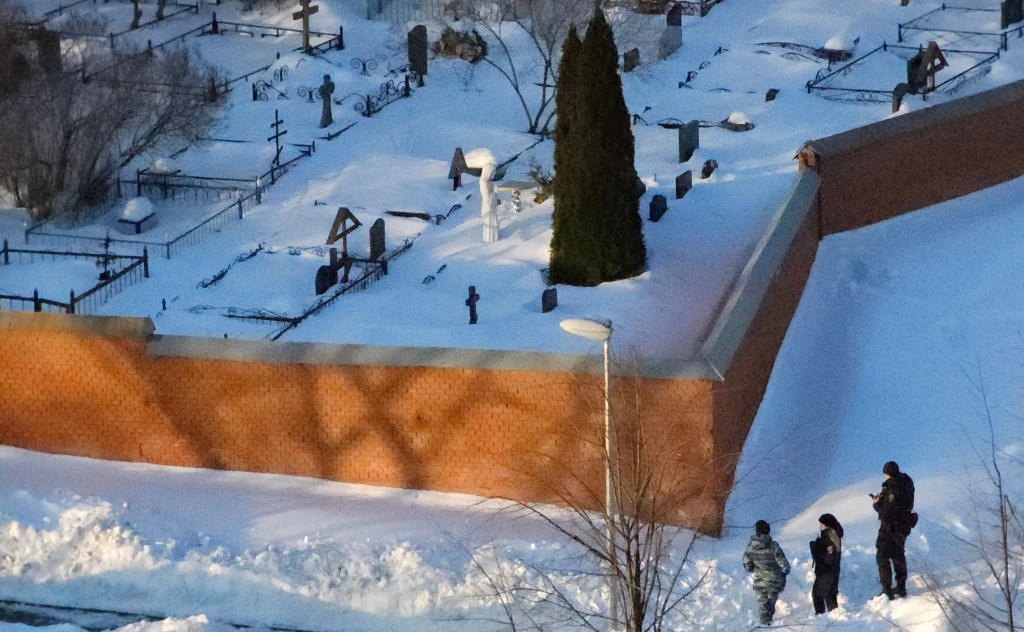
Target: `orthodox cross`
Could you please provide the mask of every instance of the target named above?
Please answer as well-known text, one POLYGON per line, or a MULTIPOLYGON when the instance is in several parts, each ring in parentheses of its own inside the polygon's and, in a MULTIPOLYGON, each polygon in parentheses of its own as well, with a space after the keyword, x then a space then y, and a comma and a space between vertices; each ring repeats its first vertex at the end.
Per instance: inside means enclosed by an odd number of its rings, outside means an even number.
POLYGON ((310 0, 299 0, 301 9, 293 13, 293 20, 302 20, 303 40, 303 51, 307 54, 311 53, 311 48, 309 40, 309 17, 319 11, 319 5, 310 6, 310 0))
POLYGON ((270 126, 275 129, 275 133, 267 138, 268 141, 273 140, 275 143, 275 157, 273 162, 275 166, 280 167, 280 162, 281 147, 280 144, 280 137, 287 134, 287 130, 281 131, 280 126, 285 122, 279 118, 278 110, 275 110, 275 121, 270 126))
POLYGON ((347 235, 357 229, 362 224, 347 207, 339 207, 327 239, 327 245, 333 245, 340 239, 342 242, 342 248, 343 256, 347 257, 348 253, 347 248, 347 235), (353 222, 351 226, 347 225, 349 221, 353 222))
POLYGON ((475 292, 475 286, 469 286, 468 299, 464 302, 469 308, 469 324, 477 324, 478 315, 477 314, 477 303, 481 296, 475 292))
POLYGON ((331 267, 336 270, 343 269, 342 283, 347 283, 349 274, 352 264, 352 259, 348 253, 346 236, 362 225, 348 207, 339 207, 327 239, 327 245, 333 245, 340 239, 342 243, 342 252, 341 261, 337 261, 336 249, 331 247, 331 267), (347 224, 351 221, 352 225, 347 224))

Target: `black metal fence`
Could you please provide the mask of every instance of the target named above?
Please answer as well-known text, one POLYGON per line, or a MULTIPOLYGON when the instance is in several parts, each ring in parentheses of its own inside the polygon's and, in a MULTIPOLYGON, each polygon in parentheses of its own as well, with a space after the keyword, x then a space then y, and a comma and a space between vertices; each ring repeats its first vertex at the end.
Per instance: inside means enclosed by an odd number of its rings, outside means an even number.
MULTIPOLYGON (((869 57, 879 52, 884 52, 892 50, 918 52, 919 47, 883 43, 883 44, 842 66, 830 71, 826 69, 819 70, 815 78, 805 83, 808 94, 816 91, 827 98, 843 100, 850 100, 874 102, 891 102, 895 90, 856 87, 834 86, 829 84, 839 78, 853 73, 859 64, 869 57)), ((977 63, 930 88, 920 91, 922 98, 927 98, 927 94, 944 88, 950 90, 967 81, 982 67, 992 63, 999 58, 999 52, 945 49, 944 54, 963 54, 977 56, 977 63)))
POLYGON ((109 38, 110 46, 112 50, 116 48, 116 41, 123 36, 136 32, 140 29, 188 12, 198 15, 199 11, 199 6, 197 2, 192 4, 176 2, 168 2, 167 7, 171 8, 160 19, 155 18, 146 22, 142 22, 135 27, 122 31, 109 33, 109 38))
POLYGON ((41 297, 37 288, 31 297, 16 295, 0 294, 0 310, 79 314, 94 314, 101 305, 124 289, 137 283, 143 278, 149 278, 148 252, 144 249, 141 256, 108 253, 110 242, 106 242, 104 253, 68 252, 11 248, 5 239, 0 254, 0 265, 9 265, 28 262, 71 259, 86 259, 98 262, 105 268, 98 284, 80 295, 71 290, 67 301, 41 297), (128 264, 118 269, 120 263, 128 264))
POLYGON ((898 24, 898 41, 903 42, 906 36, 918 33, 926 33, 932 35, 951 35, 961 39, 968 38, 980 38, 991 43, 1000 50, 1007 51, 1009 40, 1014 37, 1018 39, 1024 37, 1024 25, 1013 28, 1006 28, 1000 31, 979 31, 960 29, 937 28, 927 25, 928 20, 946 11, 955 12, 1001 14, 1001 9, 992 9, 952 6, 943 3, 940 7, 921 15, 908 22, 898 24))
POLYGON ((106 244, 111 244, 126 252, 135 253, 148 250, 160 254, 168 259, 202 241, 235 220, 243 219, 246 211, 259 204, 266 189, 289 170, 291 166, 314 153, 315 145, 300 145, 300 154, 278 165, 274 165, 254 179, 234 179, 175 174, 159 174, 147 173, 137 180, 117 180, 116 189, 119 196, 126 187, 134 187, 136 192, 145 191, 166 192, 172 199, 176 192, 195 192, 207 181, 251 183, 252 187, 244 188, 240 186, 235 189, 232 201, 212 215, 170 239, 163 241, 140 240, 104 237, 95 237, 56 232, 52 226, 59 224, 59 218, 53 218, 28 228, 25 233, 26 245, 36 240, 66 248, 102 247, 106 244))
POLYGON ((317 300, 299 316, 288 319, 277 317, 271 319, 263 318, 263 320, 287 320, 287 325, 271 333, 267 338, 275 341, 281 338, 284 334, 298 326, 306 319, 318 313, 338 300, 341 296, 364 290, 387 274, 388 262, 409 251, 416 237, 406 239, 400 247, 393 251, 385 254, 375 261, 367 262, 360 273, 356 278, 341 286, 331 294, 317 300))

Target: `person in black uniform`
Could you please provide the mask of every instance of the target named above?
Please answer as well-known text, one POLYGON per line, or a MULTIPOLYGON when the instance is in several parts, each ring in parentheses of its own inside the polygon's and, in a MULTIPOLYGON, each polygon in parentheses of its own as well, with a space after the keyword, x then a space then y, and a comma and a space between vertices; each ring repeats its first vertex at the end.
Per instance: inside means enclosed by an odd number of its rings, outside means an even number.
POLYGON ((906 597, 907 567, 905 553, 905 543, 913 524, 912 512, 914 505, 914 485, 911 477, 900 471, 898 464, 892 460, 883 465, 884 480, 879 494, 871 494, 873 506, 879 517, 879 529, 876 541, 876 560, 883 594, 891 600, 897 597, 906 597), (895 590, 893 586, 893 577, 895 577, 895 590))

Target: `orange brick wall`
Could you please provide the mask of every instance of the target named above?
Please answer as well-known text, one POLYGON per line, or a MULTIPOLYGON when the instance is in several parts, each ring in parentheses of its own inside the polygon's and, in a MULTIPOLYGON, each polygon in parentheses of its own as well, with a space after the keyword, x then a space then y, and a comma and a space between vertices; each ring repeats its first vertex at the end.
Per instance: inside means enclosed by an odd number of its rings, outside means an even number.
MULTIPOLYGON (((0 443, 29 449, 118 460, 310 476, 333 480, 544 501, 557 501, 559 491, 599 502, 603 494, 600 454, 601 377, 560 372, 241 361, 148 355, 146 320, 0 312, 0 443)), ((646 429, 673 464, 681 489, 677 519, 717 533, 735 464, 762 397, 780 347, 810 273, 820 236, 858 227, 1019 176, 1024 169, 1024 81, 995 91, 810 143, 801 152, 801 160, 819 173, 822 181, 813 211, 799 230, 721 381, 640 379, 646 429)), ((204 341, 215 357, 221 340, 204 341)))
POLYGON ((1000 88, 860 128, 826 139, 809 143, 810 148, 820 144, 823 153, 813 167, 823 179, 820 193, 823 235, 855 229, 1008 181, 1024 174, 1024 82, 1017 82, 1000 88))
MULTIPOLYGON (((565 373, 445 368, 263 363, 146 355, 147 333, 142 326, 129 333, 93 331, 92 326, 110 319, 78 316, 0 313, 0 443, 41 451, 129 461, 308 476, 340 481, 545 501, 556 501, 558 492, 587 493, 572 477, 580 473, 595 499, 604 498, 600 450, 603 378, 565 373)), ((648 428, 676 448, 680 463, 709 464, 715 460, 710 435, 709 384, 697 381, 643 380, 648 428)), ((693 494, 680 505, 680 517, 720 511, 701 494, 693 494)), ((224 342, 214 338, 207 343, 213 347, 224 342)))

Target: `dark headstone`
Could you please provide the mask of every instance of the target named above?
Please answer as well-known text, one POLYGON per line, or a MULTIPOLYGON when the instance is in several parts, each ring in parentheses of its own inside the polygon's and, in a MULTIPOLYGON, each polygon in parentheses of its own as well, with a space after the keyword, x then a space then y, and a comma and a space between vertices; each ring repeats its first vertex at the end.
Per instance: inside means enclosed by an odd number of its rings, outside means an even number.
POLYGON ((909 91, 909 85, 906 83, 900 83, 893 89, 892 100, 892 112, 894 113, 898 112, 902 104, 903 99, 909 91))
POLYGON ((682 25, 683 7, 679 2, 673 2, 666 15, 666 26, 674 26, 681 27, 682 25))
POLYGON ((557 306, 557 288, 547 288, 542 293, 542 313, 548 313, 554 310, 557 306))
POLYGON ((637 198, 642 197, 646 193, 647 187, 639 176, 637 176, 636 181, 636 194, 637 198))
POLYGON ((652 199, 649 206, 649 221, 657 223, 668 210, 667 200, 665 196, 661 194, 655 194, 652 199))
POLYGON ((477 324, 478 316, 476 307, 481 295, 476 293, 475 286, 469 286, 468 297, 465 303, 469 308, 469 324, 477 324))
POLYGON ((427 30, 424 25, 416 25, 408 34, 407 40, 408 46, 408 58, 411 70, 422 76, 427 75, 428 65, 428 39, 427 30))
POLYGON ((56 73, 61 71, 61 57, 60 36, 58 32, 45 29, 40 29, 33 32, 33 37, 35 38, 39 63, 44 72, 48 74, 56 73))
POLYGON ((777 96, 780 90, 773 88, 768 90, 765 97, 765 101, 768 102, 774 101, 777 96))
POLYGON ((323 83, 318 89, 318 93, 322 101, 322 112, 320 124, 320 128, 325 128, 333 124, 333 116, 331 108, 332 96, 335 90, 335 85, 328 74, 323 75, 323 83))
POLYGON ((370 248, 369 257, 372 261, 377 259, 386 252, 385 231, 385 222, 382 218, 378 218, 372 225, 370 229, 370 248))
POLYGON ((315 289, 316 295, 321 295, 327 292, 329 288, 336 284, 338 280, 337 269, 329 265, 325 265, 318 268, 315 278, 315 289))
POLYGON ((675 186, 676 199, 681 199, 692 187, 692 170, 688 170, 676 177, 675 186))
POLYGON ((685 124, 678 129, 679 162, 687 162, 692 156, 694 152, 699 146, 699 121, 694 120, 685 124))
POLYGON ((463 151, 460 147, 456 147, 450 165, 448 179, 453 180, 453 190, 457 190, 461 184, 461 175, 467 170, 467 165, 463 151))
POLYGON ((710 159, 705 161, 702 168, 701 177, 702 179, 706 179, 717 169, 718 165, 717 161, 713 159, 710 159))
POLYGON ((630 72, 638 66, 640 65, 640 52, 638 48, 635 47, 623 54, 623 72, 630 72))
POLYGON ((1007 29, 1010 25, 1024 20, 1024 3, 1020 0, 1004 0, 1001 4, 1001 28, 1007 29))

